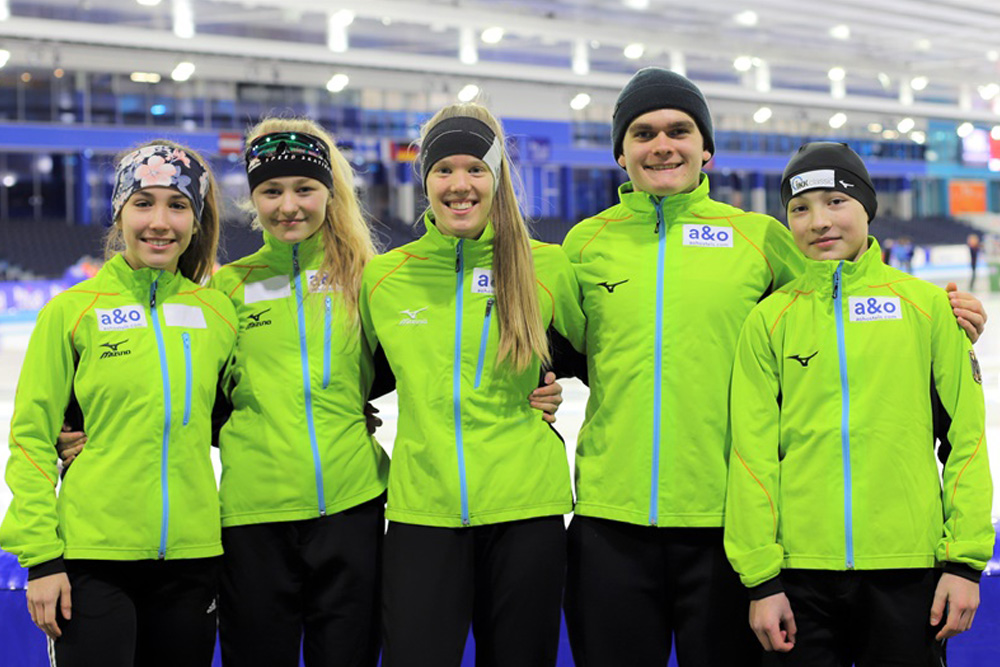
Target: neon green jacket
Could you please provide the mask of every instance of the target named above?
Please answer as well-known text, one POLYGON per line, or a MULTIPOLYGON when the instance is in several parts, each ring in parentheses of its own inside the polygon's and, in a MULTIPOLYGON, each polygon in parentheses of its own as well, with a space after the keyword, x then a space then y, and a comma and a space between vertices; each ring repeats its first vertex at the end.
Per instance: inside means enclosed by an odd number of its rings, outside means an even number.
POLYGON ((32 567, 60 558, 124 560, 214 557, 222 552, 215 476, 210 458, 212 407, 220 374, 235 345, 236 319, 231 305, 220 292, 199 286, 180 275, 149 269, 132 270, 120 254, 111 259, 95 276, 54 297, 41 312, 29 344, 17 390, 9 440, 11 450, 5 475, 14 497, 0 530, 0 545, 18 556, 21 566, 32 567), (88 442, 55 491, 59 477, 54 446, 73 393, 83 413, 88 442))
POLYGON ((992 489, 984 431, 984 402, 979 371, 970 343, 955 320, 946 292, 883 264, 878 244, 871 238, 871 246, 858 262, 809 261, 805 274, 762 302, 749 317, 739 340, 732 387, 733 452, 729 478, 725 540, 728 556, 746 586, 755 586, 777 576, 781 567, 834 570, 932 567, 940 563, 962 563, 982 571, 993 550, 994 534, 991 524, 992 489), (952 449, 943 470, 943 491, 935 459, 930 388, 934 388, 951 420, 948 436, 952 449))
MULTIPOLYGON (((527 397, 538 384, 540 365, 535 362, 522 372, 512 372, 506 364, 495 365, 499 336, 492 282, 492 225, 475 241, 442 235, 428 216, 425 236, 372 260, 364 273, 361 309, 364 329, 371 346, 381 343, 396 377, 399 406, 399 420, 389 484, 387 519, 406 523, 450 527, 488 524, 571 512, 572 496, 566 451, 560 436, 530 407, 527 397)), ((542 318, 582 351, 585 324, 573 271, 558 246, 531 241, 542 318)))
POLYGON ((728 397, 733 356, 742 322, 761 297, 790 279, 803 262, 786 227, 771 217, 741 211, 708 198, 708 178, 703 176, 700 186, 692 192, 658 200, 626 183, 619 188, 621 203, 574 226, 562 244, 576 270, 588 322, 587 341, 590 396, 576 454, 577 514, 639 524, 680 527, 720 527, 723 521, 729 440, 728 397))
POLYGON ((301 520, 336 513, 376 497, 385 491, 389 459, 367 430, 363 410, 373 378, 372 354, 360 336, 360 326, 343 310, 337 292, 319 283, 315 276, 323 260, 320 233, 299 244, 286 244, 265 233, 262 249, 217 271, 211 284, 229 296, 240 321, 235 362, 229 370, 226 386, 234 411, 220 432, 219 440, 223 469, 220 487, 223 527, 270 522, 301 520))

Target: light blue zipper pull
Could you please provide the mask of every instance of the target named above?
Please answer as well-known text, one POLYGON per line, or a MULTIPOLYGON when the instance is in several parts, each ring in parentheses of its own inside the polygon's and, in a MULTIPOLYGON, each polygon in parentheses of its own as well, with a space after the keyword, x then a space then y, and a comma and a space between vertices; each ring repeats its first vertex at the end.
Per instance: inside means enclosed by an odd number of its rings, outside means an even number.
POLYGON ((664 226, 664 221, 662 209, 663 199, 654 197, 653 194, 649 196, 654 205, 657 216, 657 221, 653 232, 658 235, 662 224, 664 226))
POLYGON ((842 263, 841 263, 834 272, 832 280, 833 285, 832 288, 832 298, 836 300, 839 294, 840 286, 841 271, 842 263))

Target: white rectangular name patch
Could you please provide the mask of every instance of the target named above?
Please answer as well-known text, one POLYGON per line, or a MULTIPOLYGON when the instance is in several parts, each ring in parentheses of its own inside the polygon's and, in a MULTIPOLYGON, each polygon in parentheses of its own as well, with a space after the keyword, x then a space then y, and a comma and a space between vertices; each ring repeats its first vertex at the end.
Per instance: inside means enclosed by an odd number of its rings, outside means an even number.
POLYGON ((473 272, 471 290, 472 293, 488 294, 494 294, 494 288, 491 269, 479 268, 474 268, 473 272))
POLYGON ((733 247, 733 231, 732 227, 689 224, 683 225, 683 246, 712 247, 720 248, 725 247, 733 247))
POLYGON ((163 305, 164 321, 167 326, 174 326, 190 328, 198 328, 203 329, 207 327, 203 311, 199 307, 181 304, 168 304, 163 305))
POLYGON ((274 300, 289 297, 291 292, 288 276, 275 276, 264 280, 246 284, 244 291, 244 303, 249 304, 263 301, 274 300))
POLYGON ((899 297, 849 297, 850 322, 861 322, 885 320, 901 320, 903 318, 899 297))
POLYGON ((146 314, 142 306, 136 305, 131 305, 110 309, 95 309, 99 331, 118 331, 135 328, 143 328, 147 326, 146 314))
POLYGON ((790 183, 793 197, 803 190, 819 188, 833 188, 835 184, 835 179, 834 170, 830 169, 821 169, 802 173, 797 175, 792 178, 790 183))

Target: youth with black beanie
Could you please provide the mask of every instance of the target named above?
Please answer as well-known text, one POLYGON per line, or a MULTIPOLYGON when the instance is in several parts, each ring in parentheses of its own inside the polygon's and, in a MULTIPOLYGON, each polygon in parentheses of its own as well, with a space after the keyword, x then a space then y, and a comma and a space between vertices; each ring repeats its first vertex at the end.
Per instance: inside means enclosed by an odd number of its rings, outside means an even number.
MULTIPOLYGON (((687 77, 652 66, 638 71, 621 91, 612 120, 613 156, 631 179, 619 188, 621 203, 574 226, 562 244, 577 272, 587 319, 588 374, 591 393, 576 456, 577 503, 569 535, 566 617, 574 658, 578 667, 599 667, 622 664, 663 667, 675 643, 680 667, 759 665, 761 648, 747 627, 748 599, 723 550, 723 522, 730 440, 728 427, 730 374, 740 328, 755 303, 800 273, 803 261, 786 227, 769 216, 746 212, 712 200, 703 167, 714 152, 712 118, 702 92, 687 77)), ((951 295, 956 314, 974 339, 986 320, 980 303, 967 294, 951 295)))
POLYGON ((755 306, 744 326, 738 344, 732 384, 732 451, 726 507, 725 550, 751 596, 750 625, 768 654, 764 664, 816 667, 944 664, 944 640, 970 628, 979 600, 978 580, 992 553, 995 538, 990 515, 992 492, 985 434, 982 378, 974 351, 954 321, 944 291, 883 264, 878 243, 867 233, 877 211, 876 194, 862 159, 843 142, 813 142, 800 147, 783 173, 781 196, 796 243, 807 259, 805 273, 755 306), (939 477, 934 444, 936 427, 947 434, 938 454, 944 465, 939 477))

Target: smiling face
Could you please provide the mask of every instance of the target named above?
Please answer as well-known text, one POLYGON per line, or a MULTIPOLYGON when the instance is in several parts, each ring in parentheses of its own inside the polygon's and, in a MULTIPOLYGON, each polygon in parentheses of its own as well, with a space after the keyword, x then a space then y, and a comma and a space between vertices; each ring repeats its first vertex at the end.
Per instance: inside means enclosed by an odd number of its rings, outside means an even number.
POLYGON ((626 169, 635 190, 658 196, 667 196, 693 191, 699 184, 703 164, 712 156, 705 148, 703 136, 693 118, 685 112, 674 109, 659 109, 640 115, 633 120, 626 131, 622 145, 623 153, 618 159, 619 165, 626 169))
POLYGON ((483 161, 470 155, 453 155, 437 161, 432 167, 426 179, 427 194, 437 227, 442 234, 472 239, 480 237, 488 222, 494 198, 494 177, 483 161))
POLYGON ((126 249, 123 257, 133 269, 148 268, 159 269, 175 272, 180 257, 190 244, 194 230, 194 212, 190 199, 172 188, 154 187, 135 191, 121 208, 119 220, 126 249))
POLYGON ((859 201, 838 191, 826 189, 818 189, 802 193, 789 201, 787 207, 788 222, 797 246, 807 258, 819 260, 857 260, 867 250, 868 214, 859 201))
POLYGON ((302 242, 312 236, 321 226, 325 220, 327 203, 330 192, 324 184, 315 179, 296 176, 287 176, 267 180, 259 184, 253 191, 251 197, 260 222, 265 230, 280 241, 291 244, 302 242))

